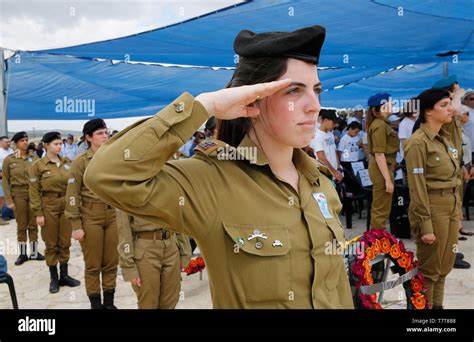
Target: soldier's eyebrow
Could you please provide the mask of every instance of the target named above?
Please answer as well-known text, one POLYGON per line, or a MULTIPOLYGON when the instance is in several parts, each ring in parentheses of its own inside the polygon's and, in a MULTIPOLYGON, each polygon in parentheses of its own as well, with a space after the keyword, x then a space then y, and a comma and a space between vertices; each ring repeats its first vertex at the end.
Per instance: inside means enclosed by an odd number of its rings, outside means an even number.
MULTIPOLYGON (((289 86, 289 87, 292 86, 299 86, 305 88, 306 88, 306 85, 304 83, 300 82, 291 82, 289 86)), ((312 87, 315 88, 321 88, 321 82, 319 82, 317 83, 312 87)))

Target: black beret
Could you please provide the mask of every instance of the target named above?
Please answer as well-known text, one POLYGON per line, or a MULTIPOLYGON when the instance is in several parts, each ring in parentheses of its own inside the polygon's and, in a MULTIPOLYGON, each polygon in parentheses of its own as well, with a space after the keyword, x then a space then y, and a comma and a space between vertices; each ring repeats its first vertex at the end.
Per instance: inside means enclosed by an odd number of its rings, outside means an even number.
POLYGON ((24 131, 20 131, 22 132, 18 132, 12 137, 12 141, 15 143, 16 143, 20 140, 24 138, 28 138, 28 136, 26 132, 24 131))
POLYGON ((58 139, 61 140, 61 136, 59 132, 47 132, 43 137, 41 141, 45 143, 49 143, 53 141, 58 139))
POLYGON ((106 124, 104 120, 99 118, 94 119, 90 120, 84 124, 83 130, 83 134, 91 135, 96 131, 98 130, 107 128, 106 124))
POLYGON ((234 50, 238 55, 249 58, 268 57, 285 57, 298 59, 315 64, 319 64, 319 59, 320 51, 324 42, 325 36, 325 28, 317 25, 297 30, 293 32, 266 32, 257 34, 248 30, 241 30, 234 41, 234 50))

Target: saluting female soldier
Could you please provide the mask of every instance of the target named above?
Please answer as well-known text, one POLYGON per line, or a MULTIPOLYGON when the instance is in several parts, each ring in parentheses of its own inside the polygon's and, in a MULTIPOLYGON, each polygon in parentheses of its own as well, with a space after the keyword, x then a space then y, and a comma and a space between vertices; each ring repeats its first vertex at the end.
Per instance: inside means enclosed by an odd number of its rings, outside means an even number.
POLYGON ((442 89, 430 89, 421 93, 418 97, 420 104, 420 115, 414 128, 415 132, 407 141, 405 148, 405 157, 407 168, 410 196, 409 217, 413 233, 416 239, 417 255, 419 262, 419 269, 425 277, 425 285, 428 289, 427 300, 435 308, 442 308, 443 303, 445 279, 453 267, 455 259, 458 231, 460 224, 461 196, 457 190, 461 183, 459 176, 461 154, 452 141, 447 128, 454 124, 453 112, 449 92, 442 89))
POLYGON ((369 98, 367 114, 368 143, 369 151, 374 158, 370 158, 368 167, 369 175, 373 184, 371 218, 370 226, 373 228, 385 228, 386 221, 390 214, 392 203, 392 197, 394 189, 394 173, 396 165, 396 154, 399 149, 399 139, 397 134, 391 127, 387 118, 392 113, 391 95, 386 93, 378 93, 369 98))
POLYGON ((95 153, 108 139, 108 134, 105 122, 98 118, 86 122, 83 128, 83 133, 89 146, 86 152, 79 156, 72 162, 66 195, 67 201, 65 216, 71 223, 73 231, 73 238, 80 241, 84 257, 85 267, 85 277, 86 291, 90 301, 92 309, 116 309, 114 304, 118 259, 118 234, 115 209, 103 202, 83 184, 83 175, 95 153), (102 277, 103 303, 101 297, 101 275, 102 277))
POLYGON ((26 132, 22 131, 15 134, 12 139, 17 148, 14 154, 9 155, 4 159, 2 171, 3 171, 3 188, 7 204, 9 208, 14 210, 17 224, 17 237, 20 249, 20 254, 14 265, 20 265, 29 259, 34 260, 45 260, 44 256, 38 251, 38 229, 30 204, 28 186, 28 168, 39 158, 32 152, 28 152, 29 141, 26 132), (30 258, 27 254, 27 244, 29 238, 30 244, 30 258))
POLYGON ((343 258, 335 249, 328 251, 327 246, 344 241, 344 232, 338 217, 342 205, 330 180, 319 172, 318 163, 300 149, 309 144, 314 135, 316 122, 320 108, 319 97, 321 86, 316 67, 326 30, 318 25, 291 32, 271 32, 258 34, 245 30, 238 34, 234 47, 240 58, 228 89, 202 94, 195 98, 186 92, 153 117, 135 124, 120 133, 98 151, 85 174, 85 183, 106 202, 125 211, 163 227, 190 235, 196 240, 208 267, 213 304, 215 308, 354 308, 343 258), (211 115, 221 120, 218 130, 220 141, 207 140, 198 145, 194 158, 166 162, 211 115))
POLYGON ((29 186, 29 192, 32 210, 36 218, 36 223, 42 227, 41 234, 46 246, 45 253, 46 262, 50 271, 51 280, 49 289, 50 293, 55 293, 59 291, 59 286, 67 286, 74 287, 80 285, 80 281, 74 279, 68 275, 68 263, 70 254, 71 238, 71 226, 64 216, 65 204, 65 195, 69 172, 70 172, 70 161, 59 155, 62 144, 60 133, 56 132, 48 132, 43 137, 42 141, 46 149, 46 155, 42 158, 34 162, 28 171, 30 179, 29 186), (60 266, 60 278, 58 278, 57 263, 59 262, 60 266))

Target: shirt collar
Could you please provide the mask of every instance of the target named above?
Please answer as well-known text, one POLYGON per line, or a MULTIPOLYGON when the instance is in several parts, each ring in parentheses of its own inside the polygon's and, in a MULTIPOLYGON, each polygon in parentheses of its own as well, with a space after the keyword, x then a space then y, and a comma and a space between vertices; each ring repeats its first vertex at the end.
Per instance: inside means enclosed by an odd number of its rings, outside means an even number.
POLYGON ((441 136, 449 139, 451 136, 451 134, 445 129, 443 128, 442 127, 438 135, 436 132, 435 132, 424 123, 420 123, 420 128, 431 141, 433 141, 436 137, 440 137, 441 139, 441 136))
POLYGON ((90 159, 94 156, 95 152, 91 149, 93 148, 88 148, 86 151, 86 155, 85 153, 86 158, 90 159))
MULTIPOLYGON (((309 180, 312 184, 319 184, 319 180, 320 172, 316 160, 307 155, 302 149, 295 148, 293 153, 293 157, 292 159, 298 171, 309 180)), ((257 146, 250 138, 248 133, 241 142, 238 147, 252 148, 256 148, 256 161, 253 163, 259 166, 264 166, 269 164, 268 160, 263 151, 260 150, 257 146)), ((244 158, 251 154, 246 153, 247 156, 240 154, 244 158)))

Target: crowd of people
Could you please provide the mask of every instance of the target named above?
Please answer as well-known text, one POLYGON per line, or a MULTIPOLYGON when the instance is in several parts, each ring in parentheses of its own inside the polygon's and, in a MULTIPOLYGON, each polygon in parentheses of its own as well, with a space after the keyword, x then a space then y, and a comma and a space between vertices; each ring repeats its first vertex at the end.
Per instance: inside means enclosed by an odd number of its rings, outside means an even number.
POLYGON ((469 266, 454 249, 460 234, 473 235, 462 228, 462 200, 465 187, 473 175, 471 141, 474 137, 474 91, 463 91, 455 77, 444 78, 409 101, 395 113, 391 94, 379 93, 369 97, 366 107, 356 106, 351 117, 343 118, 334 109, 320 109, 319 98, 321 88, 316 67, 325 35, 324 27, 314 26, 291 32, 272 33, 272 38, 245 30, 237 36, 234 47, 240 58, 232 80, 225 89, 193 97, 186 92, 154 117, 114 133, 112 141, 103 119, 92 119, 85 124, 80 142, 76 144, 71 134, 64 141, 58 132, 47 132, 38 146, 30 144, 26 132, 18 132, 12 138, 17 151, 9 149, 8 137, 0 137, 4 196, 7 206, 15 211, 20 249, 16 265, 32 260, 45 260, 50 273, 50 293, 57 293, 61 286, 79 287, 80 281, 67 274, 71 237, 81 242, 85 266, 85 287, 93 309, 113 309, 118 263, 126 281, 130 281, 137 296, 139 308, 174 308, 178 302, 181 270, 186 266, 197 244, 206 260, 214 308, 353 308, 352 296, 342 256, 324 252, 325 243, 334 239, 344 242, 344 232, 338 216, 341 209, 337 188, 354 162, 362 162, 368 171, 372 185, 371 228, 385 228, 392 205, 395 171, 400 165, 405 172, 410 195, 409 215, 420 270, 426 278, 427 300, 432 308, 442 308, 445 278, 456 263, 469 266), (218 158, 220 148, 229 145, 241 150, 256 149, 255 160, 218 158), (38 250, 38 225, 46 246, 44 257, 38 250))

